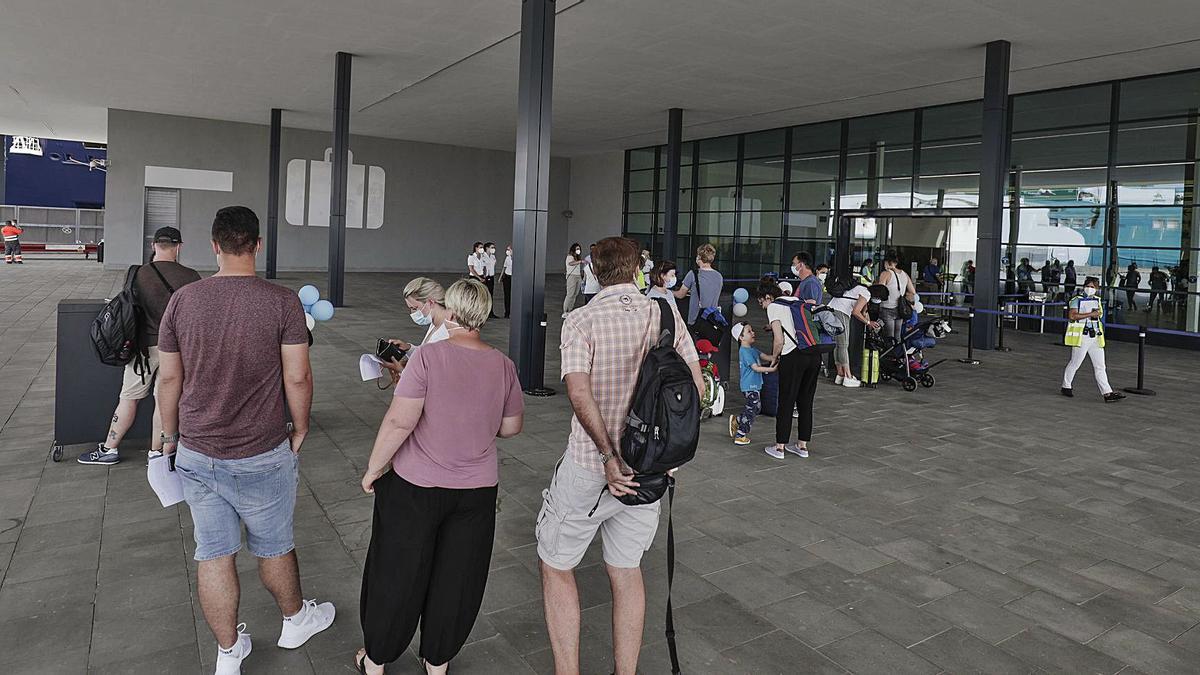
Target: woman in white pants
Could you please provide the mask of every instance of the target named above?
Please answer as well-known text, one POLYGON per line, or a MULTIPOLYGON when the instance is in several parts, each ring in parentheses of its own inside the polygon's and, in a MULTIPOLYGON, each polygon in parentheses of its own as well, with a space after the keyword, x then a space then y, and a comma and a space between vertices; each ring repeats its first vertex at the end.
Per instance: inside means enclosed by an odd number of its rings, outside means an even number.
POLYGON ((1068 317, 1070 321, 1067 328, 1064 340, 1066 345, 1072 347, 1071 358, 1064 372, 1061 392, 1064 396, 1073 397, 1072 383, 1075 375, 1085 358, 1090 358, 1093 368, 1096 381, 1105 402, 1114 402, 1126 397, 1122 394, 1113 390, 1107 379, 1104 352, 1105 342, 1103 321, 1103 303, 1097 294, 1098 280, 1094 277, 1088 277, 1080 293, 1069 301, 1068 317))

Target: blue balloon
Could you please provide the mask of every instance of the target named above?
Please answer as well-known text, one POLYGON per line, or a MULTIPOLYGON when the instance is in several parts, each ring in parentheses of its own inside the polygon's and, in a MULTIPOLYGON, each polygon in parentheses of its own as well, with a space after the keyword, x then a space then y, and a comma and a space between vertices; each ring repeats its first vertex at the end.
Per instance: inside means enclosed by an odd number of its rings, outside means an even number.
POLYGON ((326 321, 332 318, 334 314, 334 306, 327 300, 317 300, 313 305, 310 313, 316 321, 326 321))
POLYGON ((302 302, 302 306, 306 314, 311 314, 311 312, 313 305, 311 304, 303 304, 302 302))
POLYGON ((737 288, 733 293, 733 298, 735 302, 739 304, 746 303, 749 298, 749 292, 744 288, 737 288))
POLYGON ((298 292, 299 297, 303 305, 308 306, 314 305, 320 298, 319 291, 314 285, 305 285, 298 292))

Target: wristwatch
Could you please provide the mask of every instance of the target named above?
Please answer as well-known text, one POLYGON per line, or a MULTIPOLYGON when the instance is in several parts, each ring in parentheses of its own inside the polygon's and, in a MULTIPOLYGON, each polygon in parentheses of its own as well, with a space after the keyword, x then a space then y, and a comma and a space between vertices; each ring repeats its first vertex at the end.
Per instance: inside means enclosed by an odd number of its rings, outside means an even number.
POLYGON ((601 464, 603 465, 607 463, 614 455, 607 453, 601 451, 599 453, 601 457, 601 464))
POLYGON ((179 434, 177 432, 168 436, 164 433, 160 433, 160 438, 164 444, 167 443, 177 443, 179 439, 179 434))

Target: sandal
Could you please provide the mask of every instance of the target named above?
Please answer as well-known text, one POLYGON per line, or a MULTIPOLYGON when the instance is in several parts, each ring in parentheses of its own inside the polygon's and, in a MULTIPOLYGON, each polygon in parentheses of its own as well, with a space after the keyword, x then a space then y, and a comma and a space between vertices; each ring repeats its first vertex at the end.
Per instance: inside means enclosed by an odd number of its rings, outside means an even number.
MULTIPOLYGON (((361 673, 363 675, 367 675, 365 662, 368 657, 364 648, 360 654, 356 654, 354 661, 357 672, 361 673)), ((382 672, 386 673, 386 664, 381 671, 382 672)))

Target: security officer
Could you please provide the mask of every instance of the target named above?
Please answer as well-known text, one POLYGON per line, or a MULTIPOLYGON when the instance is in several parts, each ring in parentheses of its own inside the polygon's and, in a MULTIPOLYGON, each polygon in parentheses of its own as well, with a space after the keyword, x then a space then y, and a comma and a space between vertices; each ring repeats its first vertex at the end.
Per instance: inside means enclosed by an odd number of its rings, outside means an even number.
POLYGON ((16 220, 8 220, 0 230, 3 238, 5 251, 5 260, 6 264, 23 264, 21 249, 19 238, 23 231, 17 224, 16 220))
POLYGON ((1087 277, 1081 292, 1069 301, 1068 317, 1070 321, 1067 327, 1064 342, 1072 348, 1071 358, 1064 372, 1061 392, 1064 396, 1073 397, 1072 383, 1074 376, 1085 358, 1090 358, 1093 366, 1094 375, 1105 402, 1114 402, 1124 398, 1124 394, 1113 391, 1106 374, 1104 350, 1105 344, 1102 301, 1097 292, 1099 283, 1096 277, 1087 277))

